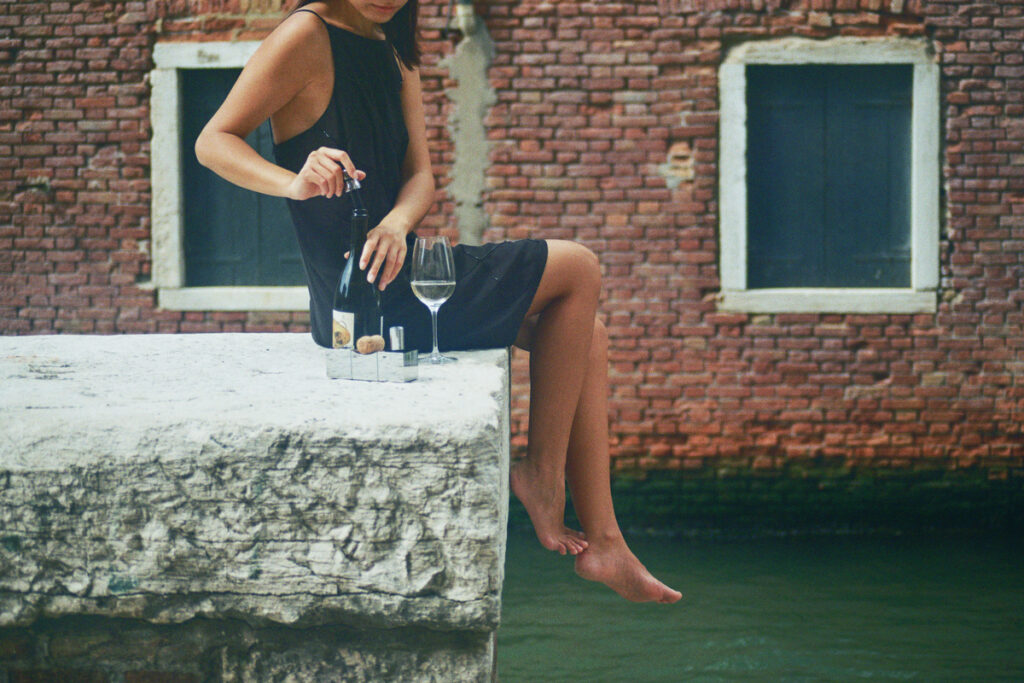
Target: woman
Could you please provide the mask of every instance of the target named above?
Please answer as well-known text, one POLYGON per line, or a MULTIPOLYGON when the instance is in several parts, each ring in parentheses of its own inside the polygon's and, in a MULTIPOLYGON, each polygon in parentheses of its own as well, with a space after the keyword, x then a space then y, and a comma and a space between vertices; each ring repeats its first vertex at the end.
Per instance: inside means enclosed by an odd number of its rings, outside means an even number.
MULTIPOLYGON (((254 191, 287 198, 297 232, 311 295, 311 327, 316 342, 330 345, 330 296, 344 263, 343 170, 361 180, 372 227, 358 265, 382 291, 386 324, 404 324, 410 345, 430 349, 429 315, 410 291, 407 274, 412 231, 433 204, 434 182, 427 148, 416 39, 417 0, 326 0, 303 3, 272 32, 249 61, 231 92, 197 139, 196 152, 200 162, 231 182, 254 191), (264 160, 244 139, 268 118, 272 121, 277 165, 264 160)), ((547 549, 574 555, 578 575, 604 583, 631 601, 675 602, 682 596, 652 577, 626 546, 616 521, 611 500, 607 424, 607 336, 603 325, 595 319, 601 277, 596 256, 584 247, 568 241, 523 240, 476 247, 456 246, 457 290, 442 309, 439 324, 450 349, 517 345, 530 351, 531 399, 528 454, 511 469, 511 488, 527 510, 540 541, 547 549), (585 535, 563 525, 566 477, 585 535)))

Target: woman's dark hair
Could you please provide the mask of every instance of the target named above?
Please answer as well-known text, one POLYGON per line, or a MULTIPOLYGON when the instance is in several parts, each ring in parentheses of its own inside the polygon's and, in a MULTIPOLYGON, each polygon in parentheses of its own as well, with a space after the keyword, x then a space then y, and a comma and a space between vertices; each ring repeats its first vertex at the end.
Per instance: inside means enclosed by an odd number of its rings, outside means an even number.
MULTIPOLYGON (((417 37, 418 9, 419 0, 408 0, 404 6, 387 22, 382 27, 387 39, 395 50, 400 60, 406 68, 411 69, 419 65, 421 53, 417 37)), ((315 0, 299 0, 295 8, 297 9, 314 1, 315 0)))

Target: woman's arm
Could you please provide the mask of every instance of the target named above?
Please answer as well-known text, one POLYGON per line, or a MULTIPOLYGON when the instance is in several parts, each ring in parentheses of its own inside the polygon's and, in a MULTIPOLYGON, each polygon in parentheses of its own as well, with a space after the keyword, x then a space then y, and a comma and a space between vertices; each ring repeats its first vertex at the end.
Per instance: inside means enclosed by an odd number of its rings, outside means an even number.
POLYGON ((330 197, 343 193, 342 166, 354 177, 361 178, 345 151, 322 148, 312 153, 298 175, 268 161, 245 142, 245 138, 266 120, 286 106, 300 108, 309 101, 301 97, 318 78, 331 75, 329 38, 319 19, 309 13, 302 12, 289 17, 266 38, 246 65, 224 102, 204 128, 196 141, 195 152, 200 163, 236 185, 265 194, 301 199, 319 195, 330 197))
POLYGON ((394 207, 374 229, 370 231, 360 262, 360 267, 365 270, 372 254, 376 251, 368 277, 372 282, 386 260, 386 265, 379 283, 381 290, 395 278, 403 265, 407 250, 406 237, 419 223, 433 205, 435 186, 427 143, 421 84, 418 69, 407 70, 403 68, 403 82, 401 94, 403 114, 409 137, 409 144, 403 164, 403 183, 394 207))

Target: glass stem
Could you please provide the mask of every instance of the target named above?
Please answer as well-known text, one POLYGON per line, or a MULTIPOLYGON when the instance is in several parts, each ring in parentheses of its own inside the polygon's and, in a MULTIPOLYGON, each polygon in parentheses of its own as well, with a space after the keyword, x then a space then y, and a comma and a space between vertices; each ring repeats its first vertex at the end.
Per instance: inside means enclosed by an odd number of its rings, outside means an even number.
POLYGON ((438 345, 437 322, 437 317, 438 309, 434 307, 431 307, 432 324, 433 332, 433 348, 431 356, 431 360, 435 362, 440 359, 440 354, 438 345))

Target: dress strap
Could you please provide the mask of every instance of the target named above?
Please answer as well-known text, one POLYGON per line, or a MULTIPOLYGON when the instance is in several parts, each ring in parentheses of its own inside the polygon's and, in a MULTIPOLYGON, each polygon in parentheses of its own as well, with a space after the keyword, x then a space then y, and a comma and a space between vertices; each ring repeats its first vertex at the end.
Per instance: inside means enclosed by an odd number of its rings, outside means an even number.
POLYGON ((292 14, 303 12, 310 13, 317 17, 324 25, 329 27, 329 25, 324 18, 315 11, 311 9, 305 8, 300 8, 292 12, 292 14))

